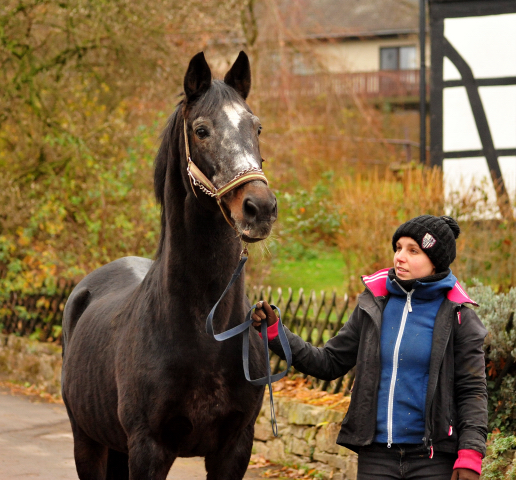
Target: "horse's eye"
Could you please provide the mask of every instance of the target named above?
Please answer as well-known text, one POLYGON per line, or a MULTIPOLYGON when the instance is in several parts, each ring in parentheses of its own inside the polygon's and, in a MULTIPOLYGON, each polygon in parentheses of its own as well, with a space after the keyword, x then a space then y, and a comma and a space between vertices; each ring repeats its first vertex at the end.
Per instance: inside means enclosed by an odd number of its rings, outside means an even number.
POLYGON ((259 137, 260 133, 261 135, 262 130, 262 126, 259 126, 258 129, 257 133, 259 137))
POLYGON ((203 127, 200 127, 195 130, 195 132, 196 134, 199 139, 203 139, 210 135, 207 129, 203 127))

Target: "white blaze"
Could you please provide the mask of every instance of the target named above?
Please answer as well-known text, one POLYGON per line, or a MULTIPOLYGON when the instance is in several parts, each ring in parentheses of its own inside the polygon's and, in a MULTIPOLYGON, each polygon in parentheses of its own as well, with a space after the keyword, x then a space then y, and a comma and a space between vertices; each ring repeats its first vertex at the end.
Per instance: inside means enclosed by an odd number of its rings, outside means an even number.
POLYGON ((243 114, 246 110, 239 104, 234 103, 232 104, 226 104, 223 108, 223 110, 227 116, 233 126, 238 129, 243 114))
MULTIPOLYGON (((259 167, 260 165, 252 153, 253 145, 252 139, 248 141, 246 145, 234 142, 235 132, 229 129, 224 132, 224 138, 223 143, 233 151, 237 153, 234 158, 234 166, 239 170, 243 170, 252 167, 259 167)), ((241 105, 237 103, 229 103, 224 106, 223 110, 234 130, 238 130, 241 122, 245 114, 249 112, 241 105)))

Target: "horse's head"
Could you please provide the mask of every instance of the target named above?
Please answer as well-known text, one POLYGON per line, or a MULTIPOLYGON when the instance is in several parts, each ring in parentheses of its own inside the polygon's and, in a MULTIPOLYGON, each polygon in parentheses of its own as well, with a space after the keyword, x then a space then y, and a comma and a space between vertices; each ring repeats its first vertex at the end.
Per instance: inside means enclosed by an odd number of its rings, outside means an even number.
POLYGON ((277 216, 277 202, 261 170, 262 162, 258 139, 261 129, 260 121, 251 111, 245 101, 250 90, 251 80, 249 60, 245 52, 240 52, 239 56, 222 81, 212 81, 211 71, 202 52, 195 55, 190 62, 184 81, 185 98, 183 108, 186 153, 190 153, 191 161, 187 167, 191 186, 199 201, 206 207, 215 211, 218 202, 225 218, 246 242, 256 242, 267 237, 277 216))

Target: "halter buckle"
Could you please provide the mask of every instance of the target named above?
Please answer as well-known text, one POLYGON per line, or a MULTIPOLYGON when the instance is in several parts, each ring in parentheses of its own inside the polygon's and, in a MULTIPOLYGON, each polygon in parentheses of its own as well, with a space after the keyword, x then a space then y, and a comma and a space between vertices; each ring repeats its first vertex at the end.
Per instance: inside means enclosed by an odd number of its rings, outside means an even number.
POLYGON ((242 259, 244 255, 247 256, 248 256, 248 243, 246 242, 242 242, 242 250, 240 254, 240 260, 242 259))

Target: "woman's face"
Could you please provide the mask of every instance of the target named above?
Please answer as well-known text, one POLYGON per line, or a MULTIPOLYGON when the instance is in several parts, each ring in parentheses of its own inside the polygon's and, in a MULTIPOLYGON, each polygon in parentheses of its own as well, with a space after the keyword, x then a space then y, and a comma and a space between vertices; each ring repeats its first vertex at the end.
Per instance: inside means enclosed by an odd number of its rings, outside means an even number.
POLYGON ((435 268, 430 259, 417 243, 415 240, 409 237, 401 237, 396 244, 396 250, 394 254, 394 266, 396 275, 403 280, 417 279, 435 274, 435 268))

